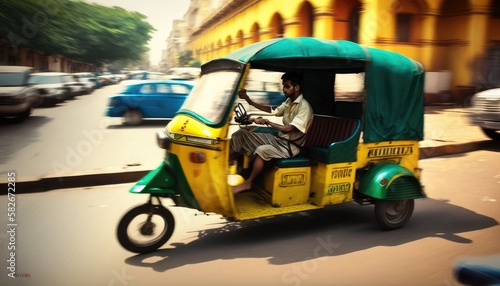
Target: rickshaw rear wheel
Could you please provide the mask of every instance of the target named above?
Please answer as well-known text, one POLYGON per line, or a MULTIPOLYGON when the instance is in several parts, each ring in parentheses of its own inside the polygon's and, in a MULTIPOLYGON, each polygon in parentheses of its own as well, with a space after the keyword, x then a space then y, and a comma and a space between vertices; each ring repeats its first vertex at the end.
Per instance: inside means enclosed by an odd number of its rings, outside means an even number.
POLYGON ((377 200, 375 203, 375 216, 376 220, 382 229, 387 230, 392 230, 400 228, 409 220, 412 215, 414 208, 414 199, 407 199, 405 200, 377 200))
POLYGON ((175 225, 175 221, 171 212, 167 209, 160 205, 145 204, 133 208, 126 213, 119 222, 117 230, 117 237, 120 244, 129 251, 136 253, 148 253, 156 250, 166 243, 173 233, 175 225))

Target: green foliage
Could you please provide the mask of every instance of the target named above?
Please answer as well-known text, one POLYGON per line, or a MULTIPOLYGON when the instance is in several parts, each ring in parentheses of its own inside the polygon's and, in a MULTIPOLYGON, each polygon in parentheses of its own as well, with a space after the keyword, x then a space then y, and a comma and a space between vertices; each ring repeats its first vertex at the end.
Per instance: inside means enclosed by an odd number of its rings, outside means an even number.
POLYGON ((189 61, 188 66, 195 67, 201 67, 201 62, 202 61, 198 60, 192 59, 194 60, 189 61))
POLYGON ((118 7, 110 7, 78 1, 60 0, 1 0, 0 5, 0 38, 6 39, 17 50, 20 46, 42 51, 48 54, 54 54, 61 55, 74 60, 100 65, 118 61, 138 61, 144 53, 148 51, 147 44, 154 29, 146 20, 145 16, 136 12, 131 12, 118 7))
POLYGON ((179 66, 183 66, 200 67, 201 65, 201 61, 198 60, 193 58, 192 53, 192 51, 188 50, 180 53, 178 57, 179 66))

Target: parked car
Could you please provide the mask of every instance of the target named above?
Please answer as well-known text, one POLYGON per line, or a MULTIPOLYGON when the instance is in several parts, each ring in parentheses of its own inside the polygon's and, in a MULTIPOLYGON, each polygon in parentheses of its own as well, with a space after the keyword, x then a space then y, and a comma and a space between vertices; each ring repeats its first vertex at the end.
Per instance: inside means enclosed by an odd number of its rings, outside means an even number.
POLYGON ((41 102, 41 98, 38 89, 29 84, 28 79, 30 75, 33 71, 33 67, 21 66, 0 66, 0 117, 6 118, 13 117, 16 121, 21 121, 29 117, 34 107, 38 106, 41 102))
POLYGON ((83 85, 83 94, 89 94, 93 92, 96 87, 96 81, 97 81, 93 74, 90 72, 81 72, 77 73, 73 73, 72 75, 78 78, 78 79, 83 85))
POLYGON ((122 79, 122 77, 118 75, 113 74, 109 72, 98 72, 100 73, 96 73, 97 78, 99 78, 103 83, 103 85, 111 85, 119 83, 122 79))
POLYGON ((76 96, 87 94, 88 94, 84 83, 80 81, 81 80, 77 77, 71 74, 68 74, 64 76, 66 80, 67 80, 66 85, 70 87, 70 99, 74 98, 76 96))
POLYGON ((128 79, 131 80, 154 80, 159 79, 164 76, 165 76, 165 74, 160 72, 144 71, 133 71, 128 74, 128 79))
POLYGON ((137 125, 141 123, 144 118, 154 118, 171 119, 179 109, 195 84, 189 81, 163 80, 157 80, 155 81, 143 81, 131 84, 125 86, 123 91, 118 94, 110 98, 106 115, 110 117, 123 117, 126 124, 131 125, 137 125))
POLYGON ((127 75, 127 79, 122 80, 120 84, 127 85, 138 83, 142 81, 159 80, 164 79, 165 74, 160 72, 142 71, 132 71, 127 75))
POLYGON ((171 68, 166 72, 165 79, 181 79, 194 80, 199 78, 201 72, 201 68, 197 67, 175 67, 171 68))
POLYGON ((39 88, 43 100, 42 104, 51 106, 64 101, 64 100, 73 98, 73 97, 81 92, 81 87, 75 85, 74 79, 69 73, 51 72, 41 72, 39 73, 33 73, 28 80, 28 83, 34 85, 39 88))
POLYGON ((479 126, 486 135, 490 138, 496 141, 500 141, 500 88, 496 88, 479 92, 473 95, 471 102, 471 111, 470 116, 472 124, 479 126))

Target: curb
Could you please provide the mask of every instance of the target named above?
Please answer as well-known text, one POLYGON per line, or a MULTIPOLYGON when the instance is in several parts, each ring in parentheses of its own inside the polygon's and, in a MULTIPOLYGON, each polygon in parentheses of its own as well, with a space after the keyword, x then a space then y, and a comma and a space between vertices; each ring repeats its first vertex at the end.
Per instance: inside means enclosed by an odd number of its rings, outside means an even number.
POLYGON ((425 159, 442 156, 469 152, 482 149, 486 149, 495 147, 498 143, 492 140, 485 140, 481 141, 463 143, 459 143, 439 146, 431 147, 420 147, 420 159, 425 159))
MULTIPOLYGON (((95 186, 136 182, 148 173, 151 170, 138 170, 134 171, 99 173, 72 175, 59 177, 47 177, 36 180, 26 181, 19 181, 15 182, 15 194, 22 194, 48 191, 58 189, 79 188, 95 186)), ((483 149, 494 148, 498 148, 498 143, 492 140, 481 141, 464 143, 420 148, 420 159, 425 159, 447 155, 463 153, 483 149)), ((5 181, 0 184, 0 195, 6 195, 8 190, 8 185, 5 181)))
MULTIPOLYGON (((109 173, 99 173, 75 175, 56 177, 47 177, 36 180, 26 181, 15 181, 15 194, 21 194, 41 192, 58 189, 74 188, 78 188, 102 185, 118 184, 125 183, 136 182, 148 173, 151 170, 142 170, 138 171, 113 172, 109 173)), ((0 185, 0 195, 6 195, 10 186, 6 183, 2 182, 0 185)))

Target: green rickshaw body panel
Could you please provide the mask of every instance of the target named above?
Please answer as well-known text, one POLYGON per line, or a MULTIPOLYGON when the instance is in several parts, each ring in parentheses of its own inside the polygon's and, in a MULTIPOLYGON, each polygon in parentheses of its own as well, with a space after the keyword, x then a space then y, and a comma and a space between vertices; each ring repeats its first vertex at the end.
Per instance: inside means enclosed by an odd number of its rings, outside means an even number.
POLYGON ((192 192, 188 184, 177 156, 167 152, 166 160, 155 169, 151 171, 138 181, 129 191, 132 193, 139 193, 143 194, 146 193, 156 195, 164 195, 173 199, 177 205, 200 210, 201 209, 192 192))
POLYGON ((425 196, 421 185, 413 173, 399 164, 389 162, 385 162, 377 165, 367 171, 363 176, 360 183, 359 192, 371 198, 387 200, 398 200, 420 198, 424 198, 425 196), (380 184, 385 179, 385 185, 380 184))
POLYGON ((174 189, 176 182, 175 177, 171 173, 167 171, 165 163, 163 163, 155 169, 151 171, 139 180, 130 190, 131 193, 140 193, 163 194, 167 194, 172 195, 176 193, 174 189))

